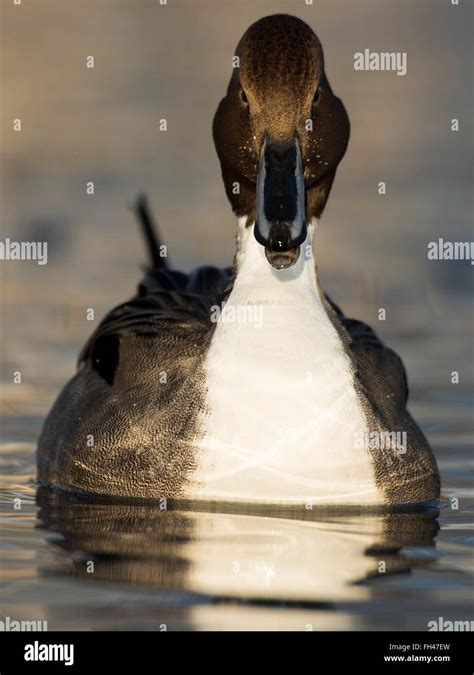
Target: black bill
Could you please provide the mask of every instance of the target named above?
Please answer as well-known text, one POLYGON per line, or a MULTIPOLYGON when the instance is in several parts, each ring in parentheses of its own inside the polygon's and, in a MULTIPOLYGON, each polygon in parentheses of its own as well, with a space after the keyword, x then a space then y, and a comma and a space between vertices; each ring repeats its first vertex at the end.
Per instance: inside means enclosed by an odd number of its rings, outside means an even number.
POLYGON ((300 247, 306 238, 307 232, 305 217, 305 198, 304 179, 300 147, 296 134, 290 140, 283 142, 272 141, 266 138, 261 149, 257 179, 257 193, 255 235, 258 242, 264 246, 267 259, 274 268, 281 269, 291 266, 298 260, 300 247))

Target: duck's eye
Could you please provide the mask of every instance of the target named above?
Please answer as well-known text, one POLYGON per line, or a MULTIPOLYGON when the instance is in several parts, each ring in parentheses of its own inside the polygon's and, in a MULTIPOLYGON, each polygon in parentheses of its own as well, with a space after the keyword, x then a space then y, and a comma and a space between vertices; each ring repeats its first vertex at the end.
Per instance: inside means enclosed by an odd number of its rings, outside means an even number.
POLYGON ((244 104, 248 104, 248 99, 246 94, 244 90, 242 89, 240 89, 240 96, 241 100, 244 104))
POLYGON ((319 86, 315 93, 313 100, 313 105, 317 103, 319 101, 320 95, 320 89, 319 86))

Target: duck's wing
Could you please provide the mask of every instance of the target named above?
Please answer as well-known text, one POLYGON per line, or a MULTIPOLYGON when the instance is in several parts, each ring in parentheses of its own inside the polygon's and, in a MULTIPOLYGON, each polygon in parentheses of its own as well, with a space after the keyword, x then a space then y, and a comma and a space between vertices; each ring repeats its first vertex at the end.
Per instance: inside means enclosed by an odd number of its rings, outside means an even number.
POLYGON ((368 394, 372 403, 383 410, 387 410, 387 400, 391 401, 389 408, 402 410, 406 408, 408 397, 408 386, 405 368, 400 358, 393 350, 386 346, 371 327, 362 321, 346 317, 338 306, 326 294, 326 299, 336 316, 338 322, 345 330, 349 338, 348 343, 349 352, 353 362, 357 379, 368 394))
POLYGON ((221 303, 231 279, 231 270, 206 266, 198 268, 189 274, 164 268, 149 271, 140 284, 137 295, 131 300, 118 306, 108 313, 86 343, 79 357, 79 365, 88 364, 110 385, 126 387, 141 383, 144 377, 148 380, 156 376, 157 371, 174 371, 178 364, 183 365, 205 349, 205 340, 210 327, 210 311, 212 306, 221 303))
POLYGON ((342 326, 348 349, 353 365, 357 386, 363 397, 368 403, 367 418, 370 431, 395 433, 404 432, 406 441, 405 449, 400 452, 389 449, 371 450, 375 466, 376 479, 380 487, 385 493, 388 502, 393 504, 412 503, 417 499, 421 502, 434 501, 439 498, 440 486, 439 475, 433 453, 427 440, 407 409, 408 389, 406 372, 400 357, 382 342, 370 326, 361 321, 346 317, 337 305, 326 296, 327 303, 334 313, 334 322, 342 326))

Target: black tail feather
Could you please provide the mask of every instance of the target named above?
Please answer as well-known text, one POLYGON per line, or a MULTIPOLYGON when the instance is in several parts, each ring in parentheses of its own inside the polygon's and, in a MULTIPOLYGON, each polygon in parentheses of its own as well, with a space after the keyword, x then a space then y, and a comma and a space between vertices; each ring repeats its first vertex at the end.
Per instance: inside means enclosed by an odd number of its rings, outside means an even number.
POLYGON ((149 208, 147 196, 142 193, 137 199, 134 209, 142 229, 146 243, 151 266, 148 271, 166 269, 168 266, 167 258, 160 254, 160 250, 161 244, 155 223, 149 208))

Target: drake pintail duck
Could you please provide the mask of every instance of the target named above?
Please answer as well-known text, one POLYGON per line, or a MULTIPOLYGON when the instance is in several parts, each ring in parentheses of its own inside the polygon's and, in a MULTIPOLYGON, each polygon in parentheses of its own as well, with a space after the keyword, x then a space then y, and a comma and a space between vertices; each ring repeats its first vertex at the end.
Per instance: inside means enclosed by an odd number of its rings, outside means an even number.
POLYGON ((393 505, 433 502, 439 497, 439 474, 430 446, 406 408, 408 389, 402 361, 362 322, 347 318, 322 291, 316 269, 316 225, 326 204, 337 169, 348 144, 350 125, 344 105, 331 89, 325 73, 322 46, 312 29, 298 18, 276 14, 257 21, 245 32, 236 49, 239 62, 213 120, 213 135, 227 195, 237 219, 236 252, 232 268, 201 267, 189 274, 169 269, 159 254, 159 242, 143 199, 138 207, 153 261, 134 298, 109 312, 80 353, 79 371, 64 388, 46 420, 38 446, 38 481, 42 485, 107 496, 288 504, 393 505), (403 447, 390 439, 404 437, 403 447))

